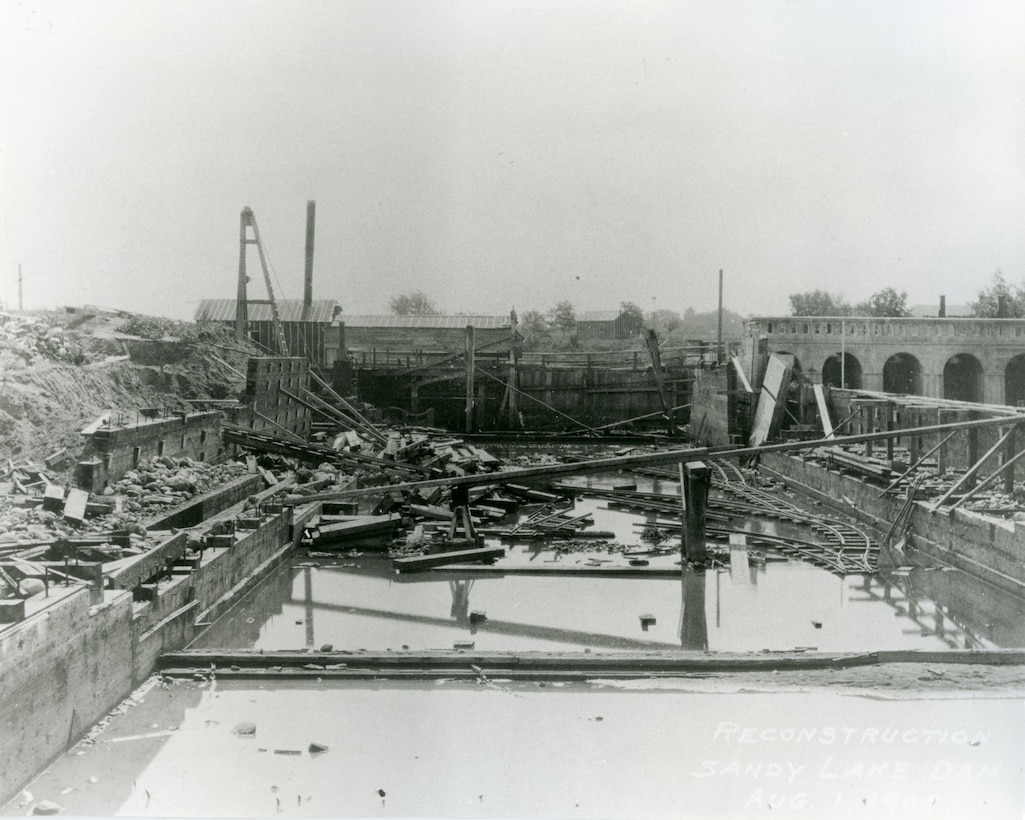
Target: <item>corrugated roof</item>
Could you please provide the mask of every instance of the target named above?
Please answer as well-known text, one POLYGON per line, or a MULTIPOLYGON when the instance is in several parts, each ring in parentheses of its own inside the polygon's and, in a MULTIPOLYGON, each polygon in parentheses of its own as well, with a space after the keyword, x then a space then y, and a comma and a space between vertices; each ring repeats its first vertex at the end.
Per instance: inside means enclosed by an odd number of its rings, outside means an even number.
POLYGON ((510 317, 496 316, 479 316, 461 315, 457 316, 427 315, 411 315, 407 316, 391 315, 342 314, 338 319, 348 328, 398 328, 421 329, 464 329, 468 324, 480 329, 497 329, 510 327, 510 317))
MULTIPOLYGON (((312 300, 308 313, 304 317, 302 300, 277 300, 277 306, 281 322, 302 322, 329 323, 333 321, 337 304, 333 299, 312 300)), ((203 299, 200 303, 195 316, 195 321, 235 321, 237 301, 232 299, 203 299)), ((248 308, 248 320, 254 322, 269 322, 273 320, 270 304, 249 303, 248 308)))
POLYGON ((621 311, 615 310, 605 310, 603 311, 591 311, 583 313, 577 318, 577 322, 600 321, 604 322, 613 321, 619 318, 621 311))

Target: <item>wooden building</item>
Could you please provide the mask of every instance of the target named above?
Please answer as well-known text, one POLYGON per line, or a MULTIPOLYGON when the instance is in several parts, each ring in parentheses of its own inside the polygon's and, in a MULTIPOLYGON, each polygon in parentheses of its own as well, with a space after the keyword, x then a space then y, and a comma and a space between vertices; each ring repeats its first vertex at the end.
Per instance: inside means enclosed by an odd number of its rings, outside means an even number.
MULTIPOLYGON (((324 369, 330 369, 343 347, 340 326, 336 320, 342 308, 333 300, 321 299, 304 304, 303 300, 278 300, 277 306, 289 356, 307 358, 314 365, 324 369)), ((270 354, 280 354, 273 329, 271 305, 267 302, 250 300, 248 304, 249 337, 270 354)), ((212 321, 235 327, 237 301, 233 299, 203 299, 195 315, 195 322, 212 321)))
POLYGON ((631 321, 631 317, 618 310, 608 310, 604 311, 593 311, 582 313, 576 321, 576 334, 579 340, 592 339, 600 339, 617 340, 629 338, 637 335, 644 329, 635 321, 631 321))
POLYGON ((467 325, 474 326, 475 348, 489 347, 496 352, 503 349, 508 351, 512 337, 512 320, 510 316, 448 315, 425 315, 409 316, 387 315, 345 315, 339 318, 343 326, 345 347, 349 356, 357 365, 374 361, 381 366, 392 360, 419 359, 435 355, 455 352, 464 350, 467 325))

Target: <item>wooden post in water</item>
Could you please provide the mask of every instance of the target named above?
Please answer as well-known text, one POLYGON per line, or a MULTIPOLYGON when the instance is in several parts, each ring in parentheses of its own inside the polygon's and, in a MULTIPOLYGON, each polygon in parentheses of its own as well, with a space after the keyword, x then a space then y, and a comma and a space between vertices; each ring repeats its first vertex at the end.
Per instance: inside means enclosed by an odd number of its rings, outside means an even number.
POLYGON ((1004 469, 1004 494, 1011 495, 1014 489, 1014 476, 1015 470, 1012 461, 1017 453, 1017 442, 1019 438, 1017 427, 1014 427, 1007 439, 1002 461, 1003 465, 1012 464, 1004 469))
MULTIPOLYGON (((979 460, 979 433, 977 429, 973 428, 968 430, 968 459, 969 467, 976 465, 979 460)), ((965 483, 965 489, 971 489, 977 484, 977 477, 974 473, 970 475, 965 483)), ((980 417, 975 411, 967 411, 966 420, 971 421, 980 417)))
MULTIPOLYGON (((948 463, 948 455, 947 444, 945 443, 939 447, 937 454, 937 475, 940 479, 944 476, 948 463)), ((953 418, 952 411, 947 411, 937 408, 935 424, 940 425, 953 418)), ((942 434, 937 433, 937 437, 942 440, 942 434)))
POLYGON ((676 435, 676 429, 672 406, 666 394, 660 357, 658 337, 655 329, 649 329, 645 338, 652 364, 652 371, 658 393, 667 421, 667 427, 669 435, 676 435))
POLYGON ((711 481, 711 469, 702 461, 693 461, 683 465, 685 509, 684 513, 683 540, 684 552, 680 559, 699 565, 704 564, 707 557, 705 533, 706 514, 708 493, 711 481))
POLYGON ((465 432, 472 432, 473 426, 474 392, 475 352, 474 325, 468 324, 465 331, 465 355, 466 377, 465 408, 465 432))
POLYGON ((311 649, 314 645, 315 636, 314 633, 314 614, 312 580, 312 568, 308 566, 304 568, 304 587, 305 629, 306 647, 311 649))
MULTIPOLYGON (((891 402, 887 402, 884 408, 885 416, 885 428, 888 432, 894 430, 895 405, 891 402)), ((895 438, 888 438, 886 441, 886 459, 892 461, 894 457, 894 448, 895 438)))

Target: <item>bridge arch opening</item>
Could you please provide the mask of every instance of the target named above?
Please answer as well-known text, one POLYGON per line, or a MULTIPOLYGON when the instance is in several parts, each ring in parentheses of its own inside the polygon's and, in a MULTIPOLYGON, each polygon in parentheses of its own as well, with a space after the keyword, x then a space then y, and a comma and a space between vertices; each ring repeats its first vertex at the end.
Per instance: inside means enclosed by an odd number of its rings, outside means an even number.
POLYGON ((792 367, 792 373, 802 373, 802 368, 801 363, 797 356, 787 351, 775 351, 775 355, 779 357, 787 357, 791 358, 793 362, 792 367))
POLYGON ((983 369, 981 364, 975 356, 965 353, 960 353, 950 358, 944 366, 943 377, 943 396, 947 399, 974 402, 982 402, 982 379, 983 369))
POLYGON ((922 385, 921 364, 915 356, 907 353, 896 353, 885 362, 883 369, 883 392, 906 395, 922 395, 922 385))
POLYGON ((844 353, 842 360, 839 354, 833 355, 826 359, 822 367, 822 383, 826 386, 858 390, 863 387, 862 367, 860 361, 850 353, 844 353))
POLYGON ((1025 354, 1020 354, 1011 358, 1005 367, 1004 386, 1005 404, 1012 406, 1025 406, 1025 354))

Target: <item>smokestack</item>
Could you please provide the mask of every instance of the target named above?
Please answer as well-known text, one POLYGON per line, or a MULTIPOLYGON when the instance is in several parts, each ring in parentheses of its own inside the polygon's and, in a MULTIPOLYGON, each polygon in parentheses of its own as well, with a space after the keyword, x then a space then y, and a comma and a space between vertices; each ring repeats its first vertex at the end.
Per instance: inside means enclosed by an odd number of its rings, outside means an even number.
POLYGON ((303 304, 304 312, 308 311, 312 304, 313 267, 316 201, 308 200, 307 205, 306 237, 305 252, 305 268, 303 304))
POLYGON ((938 317, 942 318, 946 317, 946 310, 945 295, 940 295, 939 300, 939 308, 938 317))

